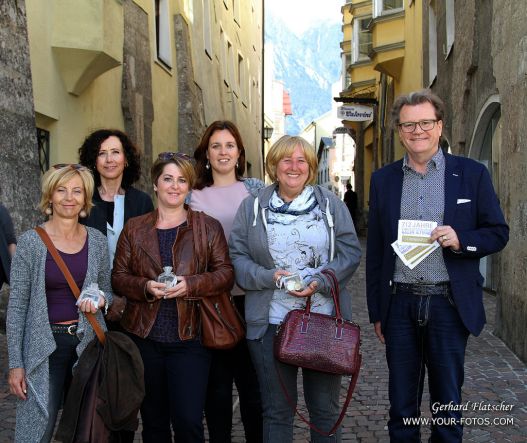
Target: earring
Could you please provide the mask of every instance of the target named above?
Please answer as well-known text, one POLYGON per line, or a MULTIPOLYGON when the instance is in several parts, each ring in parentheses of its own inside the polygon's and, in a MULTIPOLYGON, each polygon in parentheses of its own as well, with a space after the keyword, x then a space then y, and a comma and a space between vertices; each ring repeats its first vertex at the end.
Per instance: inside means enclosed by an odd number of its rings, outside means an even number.
POLYGON ((205 166, 208 171, 210 168, 210 163, 208 159, 207 162, 206 166, 205 166))
POLYGON ((237 161, 236 163, 236 168, 240 167, 239 166, 239 164, 237 161))
POLYGON ((87 217, 87 212, 83 209, 82 209, 79 214, 80 219, 81 218, 83 218, 87 217))
POLYGON ((52 205, 52 204, 53 203, 49 202, 48 206, 45 210, 45 214, 49 216, 53 214, 52 205))

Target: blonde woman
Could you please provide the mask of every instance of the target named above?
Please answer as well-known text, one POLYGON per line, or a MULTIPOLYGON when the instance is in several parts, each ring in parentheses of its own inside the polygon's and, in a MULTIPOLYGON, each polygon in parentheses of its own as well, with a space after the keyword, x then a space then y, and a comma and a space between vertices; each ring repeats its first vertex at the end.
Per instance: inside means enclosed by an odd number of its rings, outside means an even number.
POLYGON ((10 392, 18 397, 15 436, 15 442, 49 442, 52 437, 58 410, 71 382, 73 366, 84 349, 95 335, 84 313, 93 312, 105 330, 102 312, 112 301, 108 252, 105 236, 95 229, 86 227, 79 223, 79 217, 86 217, 91 208, 94 184, 92 175, 87 168, 76 164, 61 164, 53 167, 43 176, 40 209, 50 218, 42 226, 68 267, 80 290, 95 282, 104 293, 96 308, 86 301, 77 306, 77 301, 58 266, 35 230, 29 230, 20 236, 11 267, 11 287, 6 324, 9 360, 9 380, 10 392))
MULTIPOLYGON (((273 353, 273 339, 278 326, 290 310, 305 307, 306 297, 311 296, 312 311, 334 315, 334 306, 330 291, 330 283, 321 272, 327 268, 333 270, 340 283, 340 305, 343 317, 351 319, 351 295, 345 287, 359 264, 361 250, 348 209, 337 196, 325 188, 316 185, 317 161, 313 147, 301 137, 282 136, 271 148, 266 159, 266 170, 274 183, 258 192, 257 196, 250 196, 243 201, 235 218, 229 242, 231 258, 235 269, 237 283, 246 291, 245 309, 248 347, 258 376, 262 398, 264 442, 292 442, 294 411, 289 404, 279 381, 276 368, 280 371, 286 390, 294 402, 297 398, 297 367, 283 364, 276 360, 273 353), (289 292, 280 285, 281 277, 297 272, 303 283, 303 289, 289 292)), ((303 369, 304 394, 311 422, 320 429, 328 432, 338 418, 341 376, 303 369)), ((311 431, 311 442, 340 442, 340 429, 328 438, 311 431)))

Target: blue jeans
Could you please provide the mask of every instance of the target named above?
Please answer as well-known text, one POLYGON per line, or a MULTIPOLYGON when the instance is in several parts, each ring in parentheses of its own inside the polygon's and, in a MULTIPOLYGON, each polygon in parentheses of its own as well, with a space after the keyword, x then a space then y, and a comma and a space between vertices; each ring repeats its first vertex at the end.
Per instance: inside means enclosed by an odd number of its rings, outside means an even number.
POLYGON ((72 380, 72 369, 77 359, 76 348, 79 343, 77 336, 72 335, 65 333, 52 333, 57 346, 54 352, 49 356, 49 392, 48 413, 49 415, 47 428, 41 440, 41 443, 46 443, 51 441, 58 412, 62 405, 72 380))
MULTIPOLYGON (((389 371, 390 418, 388 423, 390 442, 420 442, 420 429, 418 424, 405 424, 402 419, 410 417, 419 417, 426 368, 428 369, 430 404, 447 405, 461 405, 461 389, 464 379, 464 360, 467 341, 469 333, 463 324, 452 299, 449 288, 445 286, 442 290, 434 289, 418 294, 398 290, 392 296, 388 318, 384 333, 386 345, 386 354, 389 371)), ((433 415, 442 425, 432 425, 431 442, 461 442, 463 430, 460 420, 461 412, 448 408, 433 415)))
MULTIPOLYGON (((288 402, 282 389, 277 373, 279 371, 290 398, 296 405, 298 396, 297 389, 297 378, 298 368, 278 362, 274 357, 273 350, 273 342, 276 329, 276 325, 270 325, 263 337, 257 340, 247 340, 252 359, 257 373, 262 398, 263 418, 263 441, 270 443, 287 443, 293 441, 293 433, 294 411, 288 402)), ((341 376, 306 369, 302 369, 304 395, 309 415, 309 420, 318 428, 324 431, 329 431, 336 422, 340 412, 339 403, 339 394, 341 383, 341 376)), ((311 430, 311 441, 315 443, 341 442, 341 428, 333 436, 325 437, 311 430)))
POLYGON ((141 413, 143 429, 142 434, 144 443, 167 443, 172 442, 171 423, 175 442, 204 442, 203 414, 210 361, 210 352, 197 340, 182 341, 170 343, 163 343, 141 338, 130 333, 139 350, 143 359, 145 384, 145 397, 141 406, 141 413))

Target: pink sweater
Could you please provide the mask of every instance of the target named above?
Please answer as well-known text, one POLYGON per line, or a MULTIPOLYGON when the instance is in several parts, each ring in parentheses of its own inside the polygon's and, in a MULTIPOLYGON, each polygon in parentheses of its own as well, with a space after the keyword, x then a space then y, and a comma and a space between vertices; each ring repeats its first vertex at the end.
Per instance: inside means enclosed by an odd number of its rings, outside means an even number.
MULTIPOLYGON (((192 190, 190 204, 191 209, 204 212, 216 219, 220 222, 223 228, 226 239, 228 240, 232 229, 234 218, 241 203, 249 194, 243 182, 239 181, 231 185, 225 186, 212 186, 206 187, 201 190, 192 190)), ((232 291, 232 295, 241 295, 245 293, 236 284, 232 291)))
POLYGON ((191 196, 190 207, 194 210, 202 211, 219 221, 223 228, 227 240, 228 240, 232 229, 234 218, 240 204, 249 194, 243 182, 239 181, 231 185, 221 187, 213 186, 206 187, 201 190, 193 190, 191 196))

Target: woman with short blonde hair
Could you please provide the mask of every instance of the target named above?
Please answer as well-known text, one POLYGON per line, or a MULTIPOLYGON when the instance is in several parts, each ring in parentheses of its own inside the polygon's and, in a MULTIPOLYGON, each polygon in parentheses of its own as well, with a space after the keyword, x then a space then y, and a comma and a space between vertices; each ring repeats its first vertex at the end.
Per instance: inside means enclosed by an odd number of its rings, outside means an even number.
POLYGON ((88 169, 78 164, 58 164, 47 171, 42 178, 42 194, 39 207, 50 219, 41 225, 64 261, 81 291, 95 282, 102 294, 97 305, 92 305, 90 300, 83 301, 79 305, 64 276, 37 232, 33 228, 20 236, 11 267, 11 283, 6 325, 9 360, 9 380, 10 392, 18 397, 15 436, 15 442, 49 442, 52 437, 58 411, 71 382, 73 366, 86 346, 94 337, 94 331, 83 313, 92 312, 105 330, 102 308, 106 309, 112 301, 108 252, 104 236, 95 229, 83 226, 79 221, 79 217, 86 217, 92 207, 93 177, 88 169))
MULTIPOLYGON (((297 399, 297 367, 284 364, 275 359, 273 352, 273 339, 279 325, 289 311, 306 307, 306 297, 311 297, 311 311, 334 315, 334 304, 330 292, 330 283, 322 271, 330 268, 340 282, 340 308, 344 318, 351 319, 351 296, 346 286, 359 264, 361 250, 348 209, 338 197, 327 189, 316 185, 317 160, 313 147, 301 137, 283 136, 271 148, 266 159, 266 169, 274 184, 258 191, 257 196, 249 196, 242 203, 235 218, 229 242, 231 258, 234 266, 237 283, 247 291, 245 309, 247 328, 247 341, 260 385, 263 410, 264 442, 293 442, 294 410, 289 403, 277 375, 279 370, 285 390, 294 403, 297 399), (282 277, 296 273, 302 288, 298 290, 287 290, 282 277)), ((318 428, 328 432, 338 419, 341 376, 302 369, 305 399, 311 422, 318 428)), ((340 428, 328 438, 311 431, 311 442, 340 442, 340 428)))

